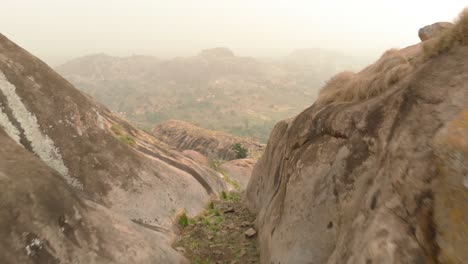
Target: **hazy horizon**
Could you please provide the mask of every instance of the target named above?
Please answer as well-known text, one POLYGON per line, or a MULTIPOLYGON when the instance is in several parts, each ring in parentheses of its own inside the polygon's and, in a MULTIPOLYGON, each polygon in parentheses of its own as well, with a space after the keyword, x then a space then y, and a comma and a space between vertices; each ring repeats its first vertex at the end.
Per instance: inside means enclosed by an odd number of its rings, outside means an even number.
POLYGON ((420 42, 416 33, 420 27, 439 21, 453 21, 466 5, 465 1, 453 0, 442 3, 438 1, 404 1, 398 0, 390 2, 362 0, 354 1, 336 0, 314 3, 314 1, 248 1, 244 0, 232 1, 221 1, 209 0, 191 1, 175 0, 170 2, 142 0, 127 1, 121 0, 84 1, 34 0, 22 1, 4 0, 0 13, 1 33, 51 65, 56 66, 68 60, 88 54, 105 53, 113 56, 148 55, 164 58, 180 56, 192 56, 204 49, 218 47, 228 47, 240 56, 269 57, 284 56, 296 49, 322 48, 356 56, 375 57, 389 48, 400 48, 420 42))

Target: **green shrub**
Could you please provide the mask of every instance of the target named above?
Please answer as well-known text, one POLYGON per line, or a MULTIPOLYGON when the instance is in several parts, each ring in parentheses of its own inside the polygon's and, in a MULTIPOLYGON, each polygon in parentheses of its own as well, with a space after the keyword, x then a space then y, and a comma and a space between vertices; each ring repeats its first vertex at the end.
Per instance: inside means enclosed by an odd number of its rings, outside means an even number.
POLYGON ((240 143, 237 143, 233 145, 232 148, 236 154, 236 158, 238 159, 242 159, 247 157, 248 153, 248 150, 241 145, 240 143))
POLYGON ((136 145, 136 140, 124 130, 121 126, 117 124, 113 124, 111 127, 111 130, 119 140, 123 143, 127 145, 134 146, 136 145))
POLYGON ((228 198, 227 193, 224 191, 222 191, 221 194, 221 196, 223 200, 227 200, 228 198))
POLYGON ((183 227, 184 227, 188 226, 189 222, 189 220, 185 212, 184 212, 179 216, 178 221, 179 225, 183 227))

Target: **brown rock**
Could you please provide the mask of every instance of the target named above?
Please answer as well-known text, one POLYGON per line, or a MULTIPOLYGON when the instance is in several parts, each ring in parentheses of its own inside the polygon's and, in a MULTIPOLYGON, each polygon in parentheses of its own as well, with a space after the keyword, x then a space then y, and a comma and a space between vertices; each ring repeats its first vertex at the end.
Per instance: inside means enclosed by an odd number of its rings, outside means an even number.
POLYGON ((438 22, 433 24, 432 24, 419 29, 418 34, 418 35, 421 40, 421 41, 425 41, 436 36, 440 34, 448 29, 450 29, 454 26, 452 23, 448 22, 438 22))
POLYGON ((252 225, 251 223, 247 221, 243 221, 241 224, 241 227, 248 227, 252 225))
POLYGON ((46 240, 58 262, 66 262, 70 259, 88 263, 105 263, 104 259, 125 263, 169 263, 178 262, 184 258, 169 246, 173 232, 172 228, 173 214, 181 208, 187 208, 189 216, 201 212, 211 197, 225 189, 226 185, 217 173, 174 150, 151 135, 133 126, 75 88, 45 64, 0 34, 0 123, 2 151, 10 139, 18 148, 10 147, 8 152, 1 152, 0 160, 10 160, 0 166, 0 184, 2 192, 1 221, 0 236, 3 241, 18 241, 13 243, 1 244, 0 259, 7 263, 26 263, 23 252, 28 245, 32 255, 39 242, 46 240), (16 181, 16 177, 9 164, 27 168, 31 173, 16 181), (24 211, 33 214, 23 221, 2 216, 13 210, 18 210, 20 219, 24 211), (54 226, 74 243, 66 244, 60 236, 50 233, 54 226), (83 244, 93 246, 99 239, 101 251, 83 246, 83 244), (83 222, 69 223, 75 214, 83 218, 83 222), (122 256, 126 248, 141 253, 122 256), (22 198, 25 188, 29 190, 31 198, 22 198), (24 150, 31 155, 26 163, 19 159, 27 156, 24 150), (149 228, 151 232, 141 233, 141 228, 149 228), (26 165, 34 158, 36 165, 26 165), (93 235, 90 229, 102 231, 93 235), (128 238, 128 242, 123 241, 122 233, 128 238), (31 233, 23 239, 23 232, 31 233), (127 219, 139 219, 129 223, 127 219))
POLYGON ((251 238, 255 236, 257 232, 252 228, 250 228, 244 232, 244 234, 247 238, 251 238))

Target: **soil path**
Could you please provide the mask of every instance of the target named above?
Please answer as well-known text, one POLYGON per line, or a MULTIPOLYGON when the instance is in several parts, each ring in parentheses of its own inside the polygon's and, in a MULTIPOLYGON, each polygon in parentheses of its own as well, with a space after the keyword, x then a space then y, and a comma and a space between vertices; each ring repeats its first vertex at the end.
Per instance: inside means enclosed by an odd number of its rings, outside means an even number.
POLYGON ((241 198, 242 194, 236 193, 222 193, 222 197, 211 202, 204 213, 194 218, 187 219, 184 214, 180 217, 178 222, 181 232, 179 239, 173 246, 182 253, 194 264, 248 264, 259 263, 259 255, 257 249, 257 239, 256 234, 247 234, 253 231, 253 222, 255 218, 246 208, 241 198))

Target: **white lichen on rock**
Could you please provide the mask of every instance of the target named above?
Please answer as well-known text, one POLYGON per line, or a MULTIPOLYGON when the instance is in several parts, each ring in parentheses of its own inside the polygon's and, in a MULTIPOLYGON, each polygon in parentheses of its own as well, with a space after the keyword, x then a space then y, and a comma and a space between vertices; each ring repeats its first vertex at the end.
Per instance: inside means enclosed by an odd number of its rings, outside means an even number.
MULTIPOLYGON (((0 106, 0 127, 3 127, 4 130, 7 134, 10 137, 17 143, 21 145, 20 142, 20 133, 16 127, 11 123, 7 115, 4 113, 2 108, 0 106)), ((1 84, 1 78, 0 80, 0 86, 1 84)))
MULTIPOLYGON (((11 110, 14 117, 24 131, 24 135, 28 141, 30 141, 33 152, 48 165, 60 173, 70 185, 81 190, 83 186, 77 179, 70 177, 68 169, 64 163, 61 155, 51 139, 41 131, 36 118, 32 113, 30 113, 22 102, 20 97, 15 93, 16 87, 8 81, 2 71, 0 71, 0 89, 5 96, 6 97, 8 106, 11 110)), ((13 136, 12 138, 19 143, 19 133, 16 129, 17 132, 10 132, 13 136), (15 134, 18 138, 15 140, 15 134)), ((10 126, 5 124, 0 120, 3 127, 10 126)), ((9 124, 14 127, 9 120, 5 122, 9 124)))
POLYGON ((34 256, 37 252, 38 251, 42 250, 43 242, 38 238, 33 238, 30 242, 25 248, 27 256, 34 256))

